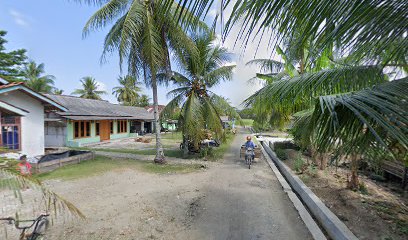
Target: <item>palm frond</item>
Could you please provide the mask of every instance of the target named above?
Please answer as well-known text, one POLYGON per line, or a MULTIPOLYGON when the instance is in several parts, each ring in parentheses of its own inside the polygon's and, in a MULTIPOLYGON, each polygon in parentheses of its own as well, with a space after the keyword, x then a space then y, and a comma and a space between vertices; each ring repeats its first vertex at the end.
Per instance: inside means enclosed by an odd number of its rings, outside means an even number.
POLYGON ((271 59, 255 59, 246 63, 247 66, 252 66, 254 65, 259 67, 260 69, 260 71, 266 72, 270 72, 274 73, 277 72, 281 72, 283 69, 284 65, 282 62, 271 59))
POLYGON ((405 78, 381 84, 377 86, 359 91, 345 94, 325 96, 321 96, 317 102, 312 120, 316 134, 317 145, 321 151, 326 151, 334 147, 336 147, 347 153, 361 153, 373 144, 377 143, 387 150, 391 142, 396 141, 404 148, 408 150, 408 78, 405 78))

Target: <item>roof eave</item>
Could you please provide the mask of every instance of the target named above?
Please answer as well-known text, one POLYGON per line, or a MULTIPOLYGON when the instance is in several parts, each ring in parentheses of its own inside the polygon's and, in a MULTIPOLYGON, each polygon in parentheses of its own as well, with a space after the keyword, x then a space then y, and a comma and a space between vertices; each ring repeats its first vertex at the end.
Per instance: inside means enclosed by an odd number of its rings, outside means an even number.
POLYGON ((6 88, 0 89, 0 94, 17 90, 23 90, 25 91, 34 97, 55 107, 62 111, 68 111, 68 109, 41 94, 34 91, 29 88, 22 85, 16 85, 9 88, 6 88))

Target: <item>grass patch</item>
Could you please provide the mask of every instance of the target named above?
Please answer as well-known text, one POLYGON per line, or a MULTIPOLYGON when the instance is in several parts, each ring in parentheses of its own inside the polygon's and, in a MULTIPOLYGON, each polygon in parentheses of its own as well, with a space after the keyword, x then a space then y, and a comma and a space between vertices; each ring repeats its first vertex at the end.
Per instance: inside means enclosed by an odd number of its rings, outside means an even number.
POLYGON ((161 134, 161 138, 167 140, 177 140, 182 141, 182 133, 180 132, 166 132, 168 133, 163 133, 161 134))
MULTIPOLYGON (((80 148, 73 148, 71 149, 80 150, 96 151, 105 152, 109 152, 124 153, 140 155, 156 155, 156 150, 154 149, 147 149, 139 150, 135 149, 115 148, 86 148, 82 147, 80 148)), ((178 149, 164 149, 165 156, 179 158, 183 157, 182 156, 182 151, 178 149)))
POLYGON ((145 161, 141 161, 126 159, 113 159, 106 157, 101 156, 97 156, 94 160, 83 161, 78 164, 68 165, 55 170, 55 171, 35 175, 36 178, 42 181, 52 179, 73 180, 91 176, 99 175, 113 170, 124 169, 134 169, 146 172, 153 173, 186 173, 191 172, 197 170, 201 168, 201 164, 174 164, 158 165, 151 162, 145 161))

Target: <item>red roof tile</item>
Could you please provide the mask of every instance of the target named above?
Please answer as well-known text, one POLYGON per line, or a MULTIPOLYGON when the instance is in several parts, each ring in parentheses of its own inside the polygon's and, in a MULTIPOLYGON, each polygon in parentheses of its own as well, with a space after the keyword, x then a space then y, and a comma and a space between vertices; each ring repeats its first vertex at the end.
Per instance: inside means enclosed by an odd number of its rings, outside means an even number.
POLYGON ((8 84, 2 85, 0 85, 0 89, 2 89, 9 88, 15 86, 22 85, 25 83, 21 82, 13 82, 8 84))

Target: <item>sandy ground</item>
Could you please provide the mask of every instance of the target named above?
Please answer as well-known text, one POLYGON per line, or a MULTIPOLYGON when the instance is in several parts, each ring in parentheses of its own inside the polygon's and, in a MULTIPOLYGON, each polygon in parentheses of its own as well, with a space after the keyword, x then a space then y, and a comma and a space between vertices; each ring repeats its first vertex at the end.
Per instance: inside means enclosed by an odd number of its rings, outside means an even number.
POLYGON ((90 239, 106 240, 111 239, 243 239, 286 239, 290 240, 303 239, 312 239, 308 231, 299 217, 295 209, 283 191, 272 171, 268 167, 264 160, 259 160, 250 171, 239 158, 239 148, 245 135, 238 134, 223 162, 214 164, 208 169, 186 174, 164 174, 160 175, 141 172, 134 170, 120 170, 112 171, 102 175, 71 181, 50 181, 46 184, 57 193, 74 203, 87 216, 87 220, 59 220, 51 226, 48 235, 48 239, 65 239, 69 240, 90 239))
MULTIPOLYGON (((316 171, 317 176, 313 177, 306 174, 299 175, 304 182, 350 229, 360 240, 381 240, 385 239, 400 240, 404 240, 408 239, 408 235, 400 231, 397 222, 408 221, 408 198, 387 189, 364 176, 360 176, 360 180, 367 186, 368 194, 363 194, 346 189, 346 177, 349 172, 340 168, 336 171, 334 167, 330 167, 323 171, 316 171)), ((293 160, 297 155, 297 151, 293 150, 287 150, 290 159, 283 162, 293 169, 293 160)))

